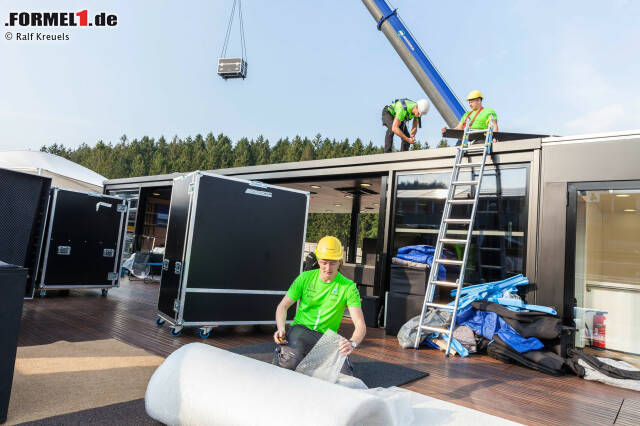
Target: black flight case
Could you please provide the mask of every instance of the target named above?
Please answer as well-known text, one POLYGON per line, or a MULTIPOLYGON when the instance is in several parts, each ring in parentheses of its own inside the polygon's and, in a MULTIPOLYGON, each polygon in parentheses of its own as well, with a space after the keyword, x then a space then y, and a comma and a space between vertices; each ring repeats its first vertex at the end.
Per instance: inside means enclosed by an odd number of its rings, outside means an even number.
POLYGON ((41 176, 4 169, 0 169, 0 261, 26 268, 28 272, 26 285, 25 298, 33 298, 38 262, 42 246, 51 181, 49 177, 41 176))
MULTIPOLYGON (((179 337, 184 327, 198 327, 202 338, 208 337, 213 327, 220 325, 275 324, 275 309, 293 280, 301 273, 309 198, 309 193, 297 190, 203 172, 194 172, 174 179, 171 200, 164 260, 159 294, 157 326, 162 326, 166 321, 172 326, 171 335, 179 337)), ((290 320, 293 316, 295 309, 290 309, 290 320)))
POLYGON ((45 296, 47 290, 86 289, 102 289, 102 294, 106 297, 108 289, 119 286, 119 273, 128 207, 128 201, 114 196, 63 189, 53 188, 50 195, 48 218, 37 283, 41 296, 45 296))

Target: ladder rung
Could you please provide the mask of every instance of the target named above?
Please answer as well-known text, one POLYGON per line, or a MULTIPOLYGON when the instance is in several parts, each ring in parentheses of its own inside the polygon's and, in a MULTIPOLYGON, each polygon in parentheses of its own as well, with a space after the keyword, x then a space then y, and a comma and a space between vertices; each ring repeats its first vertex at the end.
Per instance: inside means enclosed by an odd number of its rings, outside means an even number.
POLYGON ((466 244, 468 240, 458 239, 447 238, 443 238, 439 240, 443 243, 452 244, 466 244))
POLYGON ((459 167, 481 167, 482 165, 482 163, 460 163, 456 165, 459 167))
POLYGON ((425 305, 429 307, 433 307, 439 309, 451 310, 451 311, 455 310, 454 306, 441 304, 430 302, 425 303, 425 305))
POLYGON ((471 219, 457 219, 447 218, 449 219, 445 219, 445 223, 450 224, 469 224, 471 223, 471 219))
POLYGON ((451 199, 447 201, 452 204, 474 204, 474 200, 472 199, 451 199))
POLYGON ((451 332, 447 329, 445 329, 437 327, 427 326, 423 325, 422 324, 421 329, 431 331, 437 332, 443 334, 448 334, 451 332))
POLYGON ((478 181, 457 181, 453 182, 453 185, 476 185, 480 182, 478 181))
POLYGON ((441 264, 460 265, 460 266, 463 265, 464 262, 462 260, 444 259, 440 258, 442 259, 437 259, 436 262, 441 264))
POLYGON ((464 150, 462 151, 471 152, 482 152, 485 150, 484 146, 480 147, 477 146, 472 148, 471 147, 465 148, 461 148, 464 150))
POLYGON ((441 281, 435 280, 437 281, 433 281, 433 284, 446 287, 457 288, 458 286, 459 285, 455 282, 441 281))
POLYGON ((479 267, 489 269, 503 269, 506 267, 494 265, 481 265, 480 263, 479 267))

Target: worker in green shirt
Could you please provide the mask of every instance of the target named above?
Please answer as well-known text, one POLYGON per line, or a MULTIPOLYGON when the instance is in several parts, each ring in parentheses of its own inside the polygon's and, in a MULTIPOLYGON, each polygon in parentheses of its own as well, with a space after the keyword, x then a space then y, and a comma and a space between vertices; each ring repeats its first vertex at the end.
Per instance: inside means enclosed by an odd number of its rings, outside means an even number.
POLYGON ((338 270, 342 263, 343 253, 342 245, 336 237, 326 235, 319 242, 315 252, 320 268, 303 272, 294 281, 276 309, 276 319, 277 329, 273 336, 275 343, 282 346, 277 350, 278 365, 286 368, 295 369, 298 364, 327 330, 337 332, 346 307, 348 309, 355 328, 349 340, 342 338, 338 349, 341 354, 348 355, 362 342, 366 333, 366 326, 361 306, 360 294, 354 282, 343 276, 338 270), (299 300, 298 309, 289 329, 285 330, 287 310, 299 300))
MULTIPOLYGON (((491 116, 493 116, 493 132, 498 132, 497 114, 493 108, 487 108, 482 106, 483 96, 479 90, 472 90, 467 97, 471 110, 463 115, 460 121, 454 129, 460 130, 464 129, 468 121, 469 127, 471 129, 483 130, 488 128, 491 116)), ((442 128, 442 133, 446 132, 446 128, 442 128)), ((494 137, 494 142, 497 142, 494 137)))
POLYGON ((429 102, 425 99, 421 99, 416 102, 408 99, 397 99, 389 105, 385 106, 382 111, 382 123, 387 129, 385 137, 385 145, 384 152, 389 153, 393 151, 393 134, 397 135, 401 140, 401 151, 408 151, 410 145, 415 143, 415 136, 420 123, 420 118, 428 113, 429 107, 429 102), (407 130, 406 121, 413 120, 412 128, 410 132, 407 130))

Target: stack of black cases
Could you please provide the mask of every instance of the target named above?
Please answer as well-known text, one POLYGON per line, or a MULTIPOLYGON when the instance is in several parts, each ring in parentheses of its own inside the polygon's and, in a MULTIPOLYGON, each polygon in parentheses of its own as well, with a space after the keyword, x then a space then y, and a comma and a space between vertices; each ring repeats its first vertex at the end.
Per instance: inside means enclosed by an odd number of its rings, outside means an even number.
MULTIPOLYGON (((174 179, 171 200, 165 252, 158 304, 158 326, 167 321, 172 325, 171 334, 178 336, 184 327, 199 327, 201 336, 208 337, 212 328, 219 325, 258 324, 275 324, 275 309, 293 280, 301 273, 309 198, 308 192, 201 172, 196 172, 174 179)), ((291 308, 289 320, 295 311, 291 308)))
MULTIPOLYGON (((385 333, 389 335, 396 335, 402 326, 413 317, 420 315, 424 302, 430 269, 427 265, 423 268, 393 264, 391 267, 389 292, 387 293, 386 310, 385 333)), ((436 303, 439 299, 439 293, 437 288, 433 298, 436 303)))
POLYGON ((25 298, 32 298, 34 293, 34 283, 36 278, 38 261, 42 245, 42 241, 51 182, 51 178, 8 170, 0 168, 0 261, 26 268, 28 272, 25 294, 25 298))
POLYGON ((46 290, 79 289, 102 289, 103 295, 107 294, 108 289, 119 286, 119 270, 128 209, 128 201, 114 196, 82 192, 58 188, 53 188, 51 192, 46 229, 37 283, 41 296, 45 296, 46 290))

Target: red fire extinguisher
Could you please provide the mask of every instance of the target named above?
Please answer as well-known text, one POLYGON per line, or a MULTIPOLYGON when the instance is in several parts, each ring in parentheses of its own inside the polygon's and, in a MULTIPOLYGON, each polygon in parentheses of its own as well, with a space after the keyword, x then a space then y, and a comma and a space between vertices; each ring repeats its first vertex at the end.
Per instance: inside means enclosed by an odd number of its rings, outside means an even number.
POLYGON ((593 343, 592 343, 594 347, 604 349, 605 347, 606 327, 605 323, 606 317, 603 312, 597 312, 593 318, 593 343))

